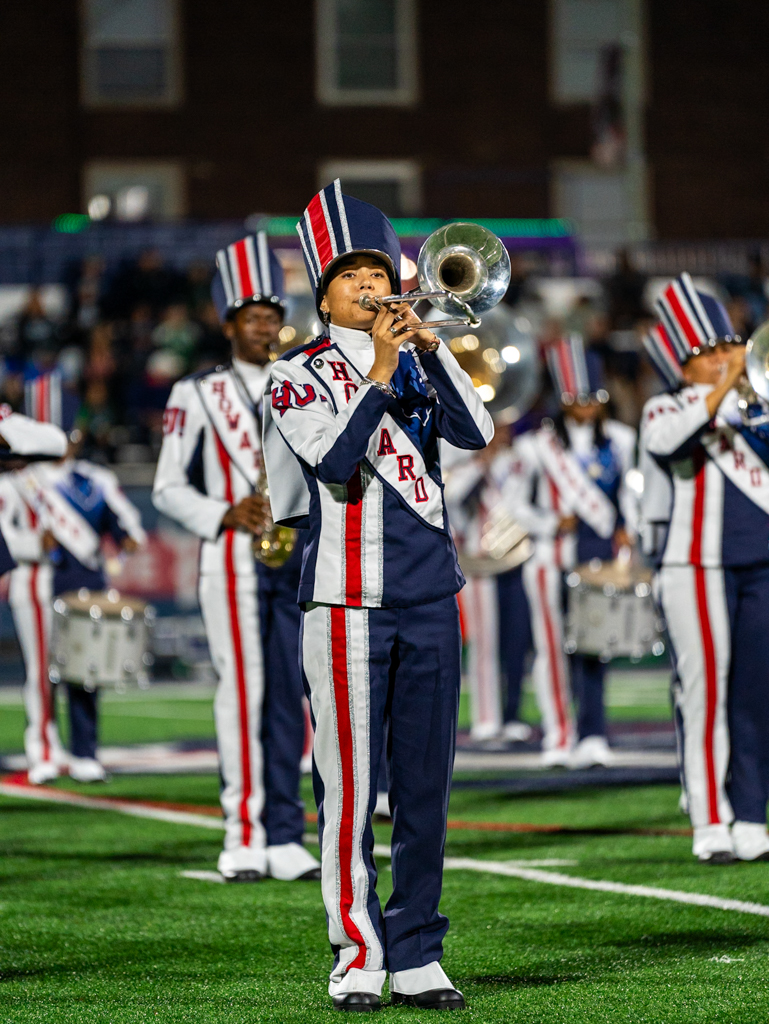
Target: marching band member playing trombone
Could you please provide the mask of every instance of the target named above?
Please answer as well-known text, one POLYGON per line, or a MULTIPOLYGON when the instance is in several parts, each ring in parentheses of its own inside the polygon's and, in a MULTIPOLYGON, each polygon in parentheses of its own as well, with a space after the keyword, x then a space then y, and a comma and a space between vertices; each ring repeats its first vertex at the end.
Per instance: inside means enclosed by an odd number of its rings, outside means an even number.
POLYGON ((322 854, 322 887, 334 960, 328 989, 338 1010, 376 1010, 387 970, 392 1002, 442 1009, 461 1008, 465 1002, 439 965, 448 921, 439 911, 445 831, 458 711, 461 643, 456 595, 464 582, 449 531, 440 478, 439 437, 462 449, 482 449, 492 437, 494 427, 470 380, 447 349, 429 330, 415 328, 416 317, 407 304, 362 309, 360 297, 383 297, 400 290, 400 245, 391 224, 378 209, 342 194, 338 180, 315 195, 298 226, 318 308, 328 326, 327 334, 273 363, 265 420, 265 455, 275 522, 304 523, 309 528, 299 594, 303 606, 302 659, 315 724, 314 777, 322 854), (393 819, 392 850, 393 893, 383 912, 377 895, 371 819, 376 800, 376 781, 382 747, 386 745, 393 819))
POLYGON ((698 291, 687 273, 668 285, 656 306, 685 383, 681 389, 646 405, 643 429, 646 448, 671 476, 675 498, 660 573, 661 599, 675 656, 680 686, 678 706, 683 722, 683 763, 689 811, 694 830, 693 853, 701 862, 719 864, 735 859, 769 859, 766 813, 769 790, 769 659, 765 653, 769 629, 769 446, 763 436, 742 423, 736 389, 744 374, 745 350, 722 305, 714 297, 698 291))

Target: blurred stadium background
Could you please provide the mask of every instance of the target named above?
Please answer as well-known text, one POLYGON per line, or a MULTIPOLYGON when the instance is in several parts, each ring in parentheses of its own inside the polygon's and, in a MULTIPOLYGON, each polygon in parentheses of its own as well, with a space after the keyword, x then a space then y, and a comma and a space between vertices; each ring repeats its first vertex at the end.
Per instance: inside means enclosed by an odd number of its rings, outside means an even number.
MULTIPOLYGON (((149 547, 126 561, 115 584, 157 606, 155 679, 149 692, 106 693, 101 724, 106 764, 133 777, 113 779, 111 795, 215 810, 217 802, 211 699, 214 679, 196 600, 197 541, 157 515, 149 498, 165 403, 174 379, 221 360, 228 351, 208 295, 214 252, 249 230, 264 228, 286 269, 290 298, 285 344, 314 333, 312 307, 293 224, 313 191, 338 174, 347 193, 377 204, 394 220, 409 261, 426 235, 445 219, 479 219, 505 239, 514 268, 506 301, 520 330, 543 342, 562 329, 579 330, 604 361, 616 415, 631 425, 658 384, 640 343, 660 281, 685 270, 722 298, 742 335, 766 318, 769 289, 769 161, 765 125, 769 83, 763 56, 769 36, 769 9, 757 0, 395 0, 297 0, 290 4, 220 0, 23 0, 0 10, 0 400, 22 408, 25 383, 55 369, 87 439, 85 456, 113 467, 151 532, 149 547)), ((316 1020, 294 966, 313 974, 312 1005, 323 999, 323 928, 318 894, 248 893, 205 896, 177 882, 178 866, 211 867, 220 837, 157 822, 97 824, 92 811, 59 806, 46 815, 30 803, 7 836, 8 869, 25 887, 7 927, 15 1020, 33 1020, 58 1000, 61 1020, 156 1020, 157 998, 167 1020, 234 1020, 253 1006, 235 966, 246 942, 252 957, 284 958, 263 989, 259 1020, 316 1020), (280 931, 288 905, 300 928, 280 931), (86 891, 94 909, 81 918, 86 891)), ((755 1021, 766 1017, 765 926, 758 916, 747 925, 705 908, 637 909, 619 897, 552 890, 537 903, 527 882, 473 876, 472 891, 453 874, 445 893, 457 921, 449 945, 450 968, 488 1020, 571 1020, 755 1021), (734 950, 765 1009, 743 997, 742 976, 724 980, 734 950)), ((704 880, 692 865, 678 802, 667 666, 615 664, 607 687, 611 738, 619 753, 632 748, 634 782, 668 782, 655 788, 601 790, 607 776, 594 772, 580 794, 511 799, 530 765, 466 749, 459 759, 452 815, 534 832, 531 837, 451 831, 449 853, 481 856, 570 857, 581 873, 769 901, 761 864, 738 869, 740 878, 704 880)), ((21 662, 7 605, 0 601, 0 752, 6 770, 17 771, 22 743, 21 662)), ((554 406, 543 375, 543 391, 526 420, 533 423, 554 406)), ((522 717, 536 723, 535 703, 527 692, 522 717)))

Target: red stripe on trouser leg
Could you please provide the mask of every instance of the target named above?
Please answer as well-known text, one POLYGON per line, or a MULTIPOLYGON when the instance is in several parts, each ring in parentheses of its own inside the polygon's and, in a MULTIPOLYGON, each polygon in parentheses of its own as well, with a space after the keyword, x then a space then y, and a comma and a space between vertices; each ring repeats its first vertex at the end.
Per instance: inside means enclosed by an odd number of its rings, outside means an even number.
POLYGON ((714 741, 715 723, 718 698, 717 671, 716 657, 708 606, 706 571, 700 567, 694 567, 696 597, 701 636, 705 676, 705 721, 703 742, 707 789, 709 823, 720 824, 715 766, 714 741))
POLYGON ((361 559, 363 495, 360 468, 357 466, 347 484, 347 501, 345 507, 345 583, 346 605, 360 608, 362 602, 362 574, 361 559))
MULTIPOLYGON (((239 712, 242 790, 242 795, 239 812, 242 828, 242 846, 250 845, 252 831, 248 803, 252 793, 251 764, 251 749, 245 667, 237 600, 237 578, 234 565, 234 545, 235 535, 233 530, 224 530, 224 557, 228 606, 239 712)), ((224 478, 226 501, 233 503, 234 497, 229 456, 219 437, 215 434, 217 452, 224 478)))
POLYGON ((347 666, 347 646, 346 615, 344 607, 332 607, 330 611, 333 687, 339 755, 341 763, 341 784, 339 790, 339 807, 338 811, 339 827, 338 850, 340 887, 339 892, 339 906, 342 925, 347 936, 358 945, 358 953, 346 969, 364 968, 368 952, 363 936, 351 917, 351 910, 354 898, 353 866, 352 861, 353 853, 356 799, 353 748, 354 742, 350 712, 350 699, 347 666))
POLYGON ((552 689, 559 727, 559 747, 566 747, 568 738, 568 725, 566 716, 560 658, 548 602, 546 570, 544 566, 537 569, 537 583, 546 636, 548 652, 548 659, 551 666, 551 677, 552 689))
POLYGON ((48 726, 51 720, 51 696, 50 685, 47 672, 47 645, 43 619, 43 613, 37 591, 39 566, 35 564, 31 567, 30 580, 30 597, 36 636, 38 682, 41 706, 41 737, 44 761, 50 761, 50 747, 48 735, 48 726))
POLYGON ((317 194, 310 202, 307 208, 309 215, 313 234, 322 272, 333 258, 333 250, 325 215, 320 198, 317 194))

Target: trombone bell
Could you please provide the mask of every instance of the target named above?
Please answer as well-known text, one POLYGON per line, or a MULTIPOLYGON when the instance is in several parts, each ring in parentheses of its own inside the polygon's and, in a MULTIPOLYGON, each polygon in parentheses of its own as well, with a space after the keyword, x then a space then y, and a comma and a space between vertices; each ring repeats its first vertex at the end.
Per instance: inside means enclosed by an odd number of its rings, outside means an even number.
POLYGON ((746 350, 746 373, 751 386, 758 397, 765 402, 769 402, 769 320, 763 324, 752 334, 747 343, 746 350))
POLYGON ((461 222, 442 226, 428 236, 419 253, 417 268, 419 290, 402 295, 377 298, 366 295, 359 297, 360 308, 374 311, 385 305, 429 299, 433 306, 450 315, 451 319, 421 323, 419 327, 431 329, 453 326, 479 327, 480 323, 479 314, 491 309, 503 298, 509 284, 511 273, 509 256, 500 239, 486 228, 476 224, 461 222))

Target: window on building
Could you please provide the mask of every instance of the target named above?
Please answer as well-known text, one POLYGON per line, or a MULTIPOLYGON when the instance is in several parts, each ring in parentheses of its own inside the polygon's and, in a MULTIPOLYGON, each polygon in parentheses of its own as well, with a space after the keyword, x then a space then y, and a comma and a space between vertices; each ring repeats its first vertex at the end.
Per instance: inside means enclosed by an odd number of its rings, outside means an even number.
POLYGON ((177 0, 82 0, 83 27, 82 78, 83 101, 90 106, 174 106, 180 101, 179 34, 177 0))
POLYGON ((634 28, 636 0, 552 0, 552 86, 555 100, 559 102, 591 102, 595 100, 599 86, 602 55, 608 47, 623 43, 634 28))
POLYGON ((408 105, 416 102, 416 23, 415 0, 316 0, 316 32, 317 94, 320 102, 332 105, 408 105))
POLYGON ((180 164, 173 161, 94 161, 86 165, 83 179, 84 207, 93 219, 133 222, 173 220, 185 214, 184 172, 180 164))
POLYGON ((421 212, 421 179, 418 165, 414 161, 402 160, 380 161, 340 160, 323 162, 319 167, 318 186, 323 187, 336 178, 341 178, 342 189, 345 194, 375 205, 390 217, 414 216, 421 212))

